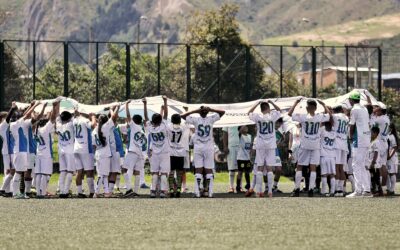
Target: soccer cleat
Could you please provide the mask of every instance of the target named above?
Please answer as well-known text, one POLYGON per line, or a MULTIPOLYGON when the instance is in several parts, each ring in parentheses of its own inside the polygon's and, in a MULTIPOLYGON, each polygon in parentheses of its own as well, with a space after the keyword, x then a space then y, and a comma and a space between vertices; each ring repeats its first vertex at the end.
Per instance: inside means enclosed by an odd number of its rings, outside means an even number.
POLYGON ((175 194, 176 199, 177 198, 180 198, 181 196, 181 192, 179 191, 178 190, 175 194))
POLYGON ((236 193, 241 193, 242 191, 243 190, 239 187, 236 187, 236 193))
POLYGON ((282 191, 277 188, 277 186, 274 186, 272 190, 273 193, 284 193, 282 191))
POLYGON ((12 197, 15 199, 26 199, 24 194, 22 193, 20 193, 14 196, 12 197))
POLYGON ((149 186, 146 185, 146 183, 144 183, 140 185, 140 188, 145 189, 149 189, 149 186))
POLYGON ((294 189, 291 194, 291 197, 299 197, 300 195, 300 189, 294 189))
POLYGON ((25 193, 25 196, 28 198, 26 199, 33 198, 34 198, 34 194, 30 192, 29 193, 25 193))
POLYGON ((169 192, 169 196, 170 198, 174 198, 175 196, 175 192, 174 194, 173 190, 169 192))
MULTIPOLYGON (((372 192, 363 192, 362 195, 363 198, 370 198, 374 196, 370 193, 372 192)), ((378 195, 380 195, 379 192, 378 195)), ((383 197, 383 194, 382 195, 383 197)))
MULTIPOLYGON (((8 192, 7 194, 7 192, 2 196, 9 198, 13 196, 12 193, 13 192, 8 192)), ((394 195, 394 192, 393 193, 394 195)))
POLYGON ((114 188, 114 192, 117 194, 122 194, 122 193, 119 188, 114 188))
POLYGON ((89 196, 89 198, 94 198, 95 193, 94 195, 94 193, 90 193, 89 196))
POLYGON ((156 191, 152 190, 150 193, 150 198, 156 198, 156 191))
POLYGON ((251 197, 254 193, 254 189, 251 188, 245 193, 245 197, 251 197))
POLYGON ((127 190, 123 196, 124 198, 131 197, 132 193, 133 195, 133 191, 134 190, 130 189, 128 190, 127 190))
POLYGON ((358 198, 362 197, 362 194, 357 192, 354 192, 346 196, 346 198, 358 198))
POLYGON ((164 191, 160 192, 160 193, 159 197, 162 198, 166 198, 166 195, 164 191))
POLYGON ((234 189, 232 187, 228 189, 228 193, 234 193, 234 189))
POLYGON ((36 199, 44 199, 45 197, 46 196, 38 195, 37 194, 36 199))
POLYGON ((204 191, 202 194, 202 197, 208 197, 209 194, 208 191, 204 191))
POLYGON ((5 190, 0 190, 0 196, 4 196, 5 194, 5 190))
POLYGON ((262 192, 258 193, 257 192, 257 197, 261 198, 265 197, 264 193, 262 192))
POLYGON ((338 191, 335 193, 335 197, 344 197, 344 195, 343 191, 338 191))
POLYGON ((78 193, 77 197, 80 198, 87 198, 87 196, 86 195, 82 193, 78 193))
POLYGON ((334 193, 330 193, 329 196, 326 197, 335 197, 335 194, 334 193))
POLYGON ((313 197, 314 195, 314 190, 309 190, 308 193, 308 197, 313 197))
POLYGON ((92 198, 99 198, 99 195, 95 193, 95 195, 94 193, 92 198))

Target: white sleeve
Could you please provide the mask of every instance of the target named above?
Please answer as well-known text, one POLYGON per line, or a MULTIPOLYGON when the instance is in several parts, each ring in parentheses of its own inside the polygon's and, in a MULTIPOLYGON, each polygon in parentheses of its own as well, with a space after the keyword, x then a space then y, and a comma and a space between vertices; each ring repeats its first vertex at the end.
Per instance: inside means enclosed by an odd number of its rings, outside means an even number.
POLYGON ((330 115, 328 114, 323 114, 319 117, 322 117, 320 118, 321 122, 326 122, 330 120, 330 115))
POLYGON ((278 120, 279 118, 280 120, 281 115, 282 114, 278 111, 275 110, 271 112, 271 115, 274 122, 278 120))
POLYGON ((52 133, 54 130, 54 124, 50 121, 49 120, 45 126, 45 129, 46 133, 52 133))
POLYGON ((260 120, 260 116, 258 114, 254 113, 250 113, 249 115, 249 119, 254 122, 256 123, 260 120))
POLYGON ((300 122, 300 123, 304 121, 304 114, 293 114, 292 116, 292 120, 295 121, 300 122))
POLYGON ((212 115, 211 118, 212 122, 214 123, 222 118, 220 116, 218 113, 216 113, 212 115))
POLYGON ((186 123, 193 124, 191 125, 196 125, 196 118, 190 115, 186 117, 186 123))
POLYGON ((112 119, 110 118, 103 126, 103 128, 107 128, 105 129, 110 130, 114 127, 114 123, 112 119))
POLYGON ((349 125, 355 125, 356 121, 356 114, 355 110, 352 110, 350 114, 350 120, 349 125))

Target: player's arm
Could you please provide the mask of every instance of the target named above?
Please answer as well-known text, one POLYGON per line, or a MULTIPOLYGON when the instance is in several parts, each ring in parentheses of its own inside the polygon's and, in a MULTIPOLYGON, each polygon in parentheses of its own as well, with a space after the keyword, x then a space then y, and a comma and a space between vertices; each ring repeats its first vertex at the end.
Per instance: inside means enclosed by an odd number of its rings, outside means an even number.
POLYGON ((6 122, 9 123, 11 119, 11 118, 16 110, 17 110, 16 102, 14 102, 16 101, 12 102, 12 105, 8 113, 6 118, 6 122))
POLYGON ((41 103, 38 101, 34 101, 36 102, 32 105, 31 106, 25 113, 23 116, 23 119, 26 120, 30 118, 32 113, 33 113, 34 109, 41 103))
POLYGON ((186 120, 187 116, 188 116, 195 113, 199 113, 201 109, 199 109, 201 108, 197 109, 183 113, 182 115, 181 113, 181 118, 185 120, 186 120))
POLYGON ((399 147, 397 144, 394 148, 393 146, 389 152, 388 156, 388 160, 390 160, 397 151, 399 147))
POLYGON ((276 105, 273 101, 269 100, 268 99, 268 103, 270 103, 275 109, 276 110, 279 112, 282 112, 279 106, 276 105))
POLYGON ((147 105, 147 101, 146 98, 143 98, 142 100, 144 107, 144 123, 145 123, 149 120, 148 117, 147 105))
POLYGON ((36 118, 32 118, 32 123, 33 123, 41 119, 41 117, 43 117, 45 109, 46 109, 48 103, 46 103, 48 102, 44 103, 41 111, 37 117, 36 118))
POLYGON ((259 101, 255 103, 250 109, 247 114, 249 115, 249 114, 253 113, 256 108, 261 102, 262 101, 259 101))
POLYGON ((117 106, 111 109, 110 108, 110 112, 111 118, 114 123, 115 124, 118 118, 118 114, 120 106, 121 105, 117 105, 117 106))
POLYGON ((291 117, 296 107, 300 102, 302 99, 303 98, 298 98, 300 99, 297 99, 293 105, 289 110, 288 112, 288 116, 289 116, 291 117))
POLYGON ((131 117, 131 116, 129 108, 129 104, 131 101, 132 100, 128 100, 125 104, 126 118, 126 122, 129 123, 130 123, 132 118, 131 117))
POLYGON ((375 165, 378 157, 379 152, 378 151, 374 151, 373 160, 372 158, 371 167, 372 169, 375 165))
POLYGON ((224 112, 226 111, 217 109, 211 108, 209 108, 210 113, 211 112, 215 112, 216 113, 221 117, 226 113, 224 112))
POLYGON ((60 102, 59 101, 57 102, 53 102, 53 106, 50 118, 51 123, 53 123, 54 124, 56 120, 57 115, 59 111, 60 102))
POLYGON ((365 90, 364 89, 364 94, 366 97, 367 101, 367 105, 368 105, 372 106, 372 102, 370 96, 369 96, 367 91, 365 90))
POLYGON ((90 125, 91 129, 93 129, 97 126, 97 122, 96 117, 94 113, 90 113, 89 115, 90 125))
POLYGON ((162 97, 164 102, 163 109, 163 119, 166 120, 168 119, 168 109, 167 100, 167 96, 163 95, 162 97))

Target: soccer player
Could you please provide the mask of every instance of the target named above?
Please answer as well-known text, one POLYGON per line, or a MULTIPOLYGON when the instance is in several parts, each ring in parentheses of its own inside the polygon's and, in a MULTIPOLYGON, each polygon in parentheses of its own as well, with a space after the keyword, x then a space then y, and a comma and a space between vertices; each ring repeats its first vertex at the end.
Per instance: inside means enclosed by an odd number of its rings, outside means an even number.
POLYGON ((75 171, 74 145, 74 131, 73 118, 71 113, 67 111, 63 111, 57 119, 56 122, 56 132, 58 136, 58 149, 60 170, 59 183, 60 191, 59 198, 66 198, 70 197, 69 191, 71 186, 74 171, 75 171))
POLYGON ((237 155, 237 161, 238 171, 236 187, 236 190, 239 194, 240 190, 241 181, 243 173, 244 173, 246 182, 245 189, 248 191, 250 188, 250 174, 252 167, 251 160, 252 138, 250 134, 248 132, 248 126, 245 125, 243 126, 238 127, 239 133, 239 149, 237 155))
POLYGON ((398 170, 398 155, 397 153, 399 142, 397 131, 395 126, 392 122, 389 127, 390 131, 389 136, 389 152, 387 165, 388 165, 389 180, 388 181, 388 188, 387 195, 394 195, 395 193, 396 177, 398 170))
POLYGON ((353 144, 352 151, 352 163, 353 171, 355 182, 355 191, 351 194, 345 197, 351 198, 358 197, 370 197, 371 195, 370 181, 367 169, 365 168, 366 164, 366 159, 368 155, 368 148, 370 144, 371 136, 369 124, 369 114, 367 108, 360 104, 360 93, 357 91, 355 91, 350 94, 349 99, 350 103, 352 106, 349 125, 350 125, 350 138, 353 144))
POLYGON ((264 194, 262 190, 263 176, 263 170, 266 169, 267 171, 268 185, 268 196, 272 199, 272 190, 273 178, 272 167, 276 161, 276 147, 275 122, 279 119, 281 115, 281 111, 279 107, 274 103, 270 100, 266 101, 259 101, 248 111, 249 119, 256 123, 257 129, 256 154, 256 163, 258 167, 256 178, 256 191, 259 198, 264 197, 264 194), (262 115, 253 113, 258 105, 260 105, 262 115), (271 112, 270 104, 276 109, 271 112))
POLYGON ((195 129, 194 138, 193 136, 194 152, 195 178, 196 178, 195 185, 195 197, 200 198, 200 185, 203 179, 203 170, 206 174, 206 180, 204 185, 205 195, 208 191, 208 197, 213 197, 213 181, 214 159, 214 153, 213 124, 217 121, 225 114, 225 111, 202 106, 198 109, 181 114, 182 119, 186 120, 187 123, 194 125, 195 129), (194 113, 199 113, 200 117, 193 116, 194 113), (215 114, 208 116, 209 112, 215 112, 215 114))
MULTIPOLYGON (((15 172, 12 183, 13 183, 13 197, 19 199, 27 199, 30 197, 25 194, 31 191, 25 185, 25 193, 20 193, 19 187, 22 174, 27 179, 23 179, 27 182, 31 182, 30 176, 30 172, 28 171, 29 163, 28 155, 29 153, 29 127, 36 121, 30 117, 36 107, 41 103, 37 101, 31 103, 30 107, 26 110, 25 114, 14 122, 10 123, 10 130, 12 138, 14 142, 13 153, 13 159, 12 159, 15 172)), ((40 118, 44 111, 44 108, 40 115, 35 119, 40 119, 40 118)))
MULTIPOLYGON (((340 197, 344 197, 344 181, 346 180, 346 176, 344 171, 344 167, 347 163, 349 151, 348 148, 348 140, 347 142, 348 134, 348 125, 349 121, 348 117, 344 114, 343 107, 339 105, 333 108, 333 131, 336 135, 334 142, 335 154, 336 176, 335 175, 336 181, 336 192, 335 196, 340 197)), ((353 178, 352 174, 349 178, 353 178)))
MULTIPOLYGON (((53 160, 52 139, 52 135, 55 130, 55 123, 59 108, 60 101, 55 101, 57 102, 53 102, 53 109, 50 115, 50 119, 40 119, 34 134, 37 144, 37 148, 35 168, 35 184, 37 192, 37 199, 44 198, 47 192, 47 188, 48 182, 53 172, 53 160)), ((45 102, 44 106, 48 104, 45 102)))
POLYGON ((321 195, 329 197, 334 197, 336 185, 335 177, 336 171, 335 153, 336 154, 334 146, 335 144, 335 140, 337 139, 335 131, 332 130, 332 122, 325 122, 323 127, 321 129, 321 158, 320 162, 322 181, 322 188, 321 195), (328 184, 327 181, 327 177, 330 177, 330 195, 327 189, 328 184))
POLYGON ((78 194, 78 198, 84 198, 88 197, 83 193, 82 183, 84 178, 84 173, 86 176, 86 178, 89 189, 89 197, 93 197, 94 193, 94 167, 92 135, 92 129, 94 129, 96 125, 96 118, 94 114, 89 114, 89 119, 86 118, 84 114, 80 114, 76 109, 75 111, 75 116, 73 120, 74 132, 74 152, 75 166, 77 171, 76 180, 77 190, 78 194))
MULTIPOLYGON (((156 198, 156 193, 159 175, 161 176, 160 185, 160 198, 165 198, 167 193, 168 184, 167 177, 170 171, 170 149, 167 124, 168 110, 167 108, 162 108, 161 111, 162 114, 154 113, 150 122, 148 118, 147 106, 147 102, 145 98, 143 100, 144 108, 145 128, 148 132, 151 139, 151 142, 149 150, 149 158, 151 170, 152 178, 152 184, 150 192, 150 198, 156 198)), ((164 105, 162 106, 167 107, 167 97, 163 96, 164 105)))
POLYGON ((122 169, 123 174, 126 187, 126 192, 123 197, 137 197, 140 183, 140 175, 141 171, 144 171, 144 156, 142 152, 143 146, 147 144, 147 139, 142 127, 143 121, 142 116, 136 114, 131 117, 129 106, 130 100, 128 100, 125 105, 126 115, 126 121, 128 128, 127 141, 127 151, 122 169), (132 175, 129 173, 132 173, 135 177, 133 190, 132 191, 131 179, 132 175))
POLYGON ((382 143, 379 139, 380 129, 376 126, 371 128, 371 141, 368 150, 368 154, 366 162, 366 168, 368 168, 371 176, 371 183, 373 187, 376 187, 377 191, 374 195, 379 196, 383 196, 383 192, 381 183, 380 178, 380 174, 381 162, 379 158, 380 158, 380 148, 382 143))
POLYGON ((13 102, 11 108, 8 113, 6 112, 0 112, 0 136, 1 150, 3 162, 4 174, 3 183, 0 189, 0 196, 8 197, 12 197, 11 188, 11 181, 15 172, 15 170, 12 166, 11 162, 12 150, 13 145, 10 139, 10 122, 11 118, 17 110, 16 102, 13 102))
POLYGON ((111 169, 110 168, 109 181, 109 190, 112 195, 113 193, 115 184, 117 177, 117 176, 121 174, 121 159, 123 159, 125 154, 123 146, 122 137, 121 131, 118 124, 115 124, 111 138, 111 142, 110 142, 112 150, 111 169))
MULTIPOLYGON (((227 158, 227 162, 229 173, 229 182, 230 186, 228 192, 229 193, 234 193, 234 188, 235 174, 238 170, 237 160, 237 156, 239 148, 239 132, 238 127, 234 126, 235 127, 225 127, 222 129, 223 133, 223 139, 224 153, 227 158)), ((241 188, 236 189, 237 193, 241 192, 241 188)))
POLYGON ((296 107, 300 102, 302 98, 300 98, 293 105, 288 112, 288 115, 292 117, 293 121, 301 122, 301 130, 302 128, 300 143, 300 148, 298 154, 298 160, 297 169, 295 177, 295 189, 292 194, 292 197, 299 197, 300 193, 300 185, 302 177, 302 172, 303 168, 309 167, 310 171, 310 175, 308 195, 309 197, 313 197, 313 191, 316 181, 316 166, 320 164, 320 123, 329 121, 331 117, 330 111, 322 101, 318 100, 318 103, 324 107, 324 114, 319 113, 315 113, 317 108, 317 102, 313 99, 308 99, 306 108, 307 110, 307 114, 293 114, 296 107))
POLYGON ((284 144, 284 134, 285 132, 283 128, 282 128, 284 123, 282 117, 276 121, 275 126, 275 132, 277 144, 276 153, 276 160, 274 164, 273 163, 274 180, 272 189, 273 193, 281 193, 283 192, 278 189, 278 185, 282 171, 281 150, 279 147, 283 144, 284 144))
MULTIPOLYGON (((169 174, 169 190, 170 197, 175 197, 179 198, 181 194, 182 184, 182 178, 184 170, 185 160, 185 156, 187 156, 188 146, 188 142, 184 141, 189 138, 188 137, 190 130, 189 126, 185 124, 181 125, 181 117, 178 113, 171 116, 171 124, 169 124, 168 128, 171 150, 171 154, 170 158, 171 164, 171 170, 169 174), (176 184, 176 193, 174 188, 176 184), (174 178, 176 173, 176 179, 174 178)), ((168 107, 164 105, 164 109, 168 109, 168 107)))

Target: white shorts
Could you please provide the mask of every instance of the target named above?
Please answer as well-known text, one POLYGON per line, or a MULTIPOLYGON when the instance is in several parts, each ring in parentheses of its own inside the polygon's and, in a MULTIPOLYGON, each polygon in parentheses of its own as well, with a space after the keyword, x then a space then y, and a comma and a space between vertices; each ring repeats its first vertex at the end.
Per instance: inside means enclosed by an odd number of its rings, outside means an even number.
POLYGON ((82 169, 86 171, 94 170, 93 161, 93 155, 88 153, 74 153, 75 164, 76 170, 82 170, 82 169))
POLYGON ((305 149, 301 148, 299 149, 298 158, 298 165, 300 166, 319 165, 320 163, 320 151, 319 149, 315 150, 305 149))
POLYGON ((190 160, 189 153, 188 151, 184 158, 184 169, 190 169, 190 160))
POLYGON ((149 160, 150 162, 150 171, 153 173, 169 173, 170 171, 170 154, 168 153, 155 154, 153 153, 149 160))
POLYGON ((7 154, 3 154, 2 156, 3 162, 4 174, 6 174, 6 171, 10 169, 11 169, 11 155, 7 154))
POLYGON ((197 150, 194 151, 194 162, 195 168, 203 168, 203 167, 207 169, 214 169, 214 150, 212 147, 211 149, 197 150))
POLYGON ((108 176, 110 172, 111 166, 111 157, 105 157, 107 158, 102 158, 96 159, 96 170, 98 175, 108 176))
POLYGON ((23 172, 27 171, 29 163, 28 160, 28 153, 26 152, 17 152, 19 153, 14 153, 13 156, 12 163, 14 167, 17 172, 23 172))
POLYGON ((237 162, 237 156, 239 148, 238 146, 230 146, 229 149, 229 154, 227 156, 227 161, 228 169, 229 171, 233 171, 238 169, 237 162))
POLYGON ((396 153, 390 160, 389 159, 387 163, 388 173, 391 174, 397 174, 398 172, 398 158, 396 153))
POLYGON ((344 170, 348 175, 352 175, 353 174, 352 159, 351 157, 350 157, 347 162, 348 163, 344 165, 344 170))
POLYGON ((275 148, 273 149, 256 149, 256 157, 255 161, 257 165, 257 166, 261 167, 268 166, 275 166, 276 164, 276 150, 275 148))
POLYGON ((111 158, 111 163, 110 172, 113 173, 121 173, 121 170, 120 157, 119 153, 113 152, 113 154, 111 158))
POLYGON ((142 155, 140 155, 140 156, 135 153, 131 152, 128 152, 125 157, 124 164, 124 168, 129 170, 136 171, 143 171, 144 167, 144 159, 142 155))
POLYGON ((53 172, 53 160, 52 158, 42 157, 37 157, 36 159, 35 168, 35 172, 36 174, 40 174, 51 175, 53 172))
POLYGON ((280 156, 279 150, 280 149, 276 148, 275 153, 275 163, 271 166, 276 167, 282 167, 282 162, 280 156))
POLYGON ((73 172, 75 171, 75 161, 74 154, 72 153, 59 153, 59 161, 60 171, 64 171, 73 172))
POLYGON ((348 153, 347 151, 339 149, 336 149, 335 152, 335 164, 340 165, 345 165, 347 163, 347 159, 348 153))
POLYGON ((28 158, 28 169, 33 169, 35 168, 36 158, 36 154, 29 153, 28 158))
POLYGON ((335 175, 336 173, 335 158, 331 157, 326 157, 322 156, 320 160, 321 174, 322 175, 335 175))

